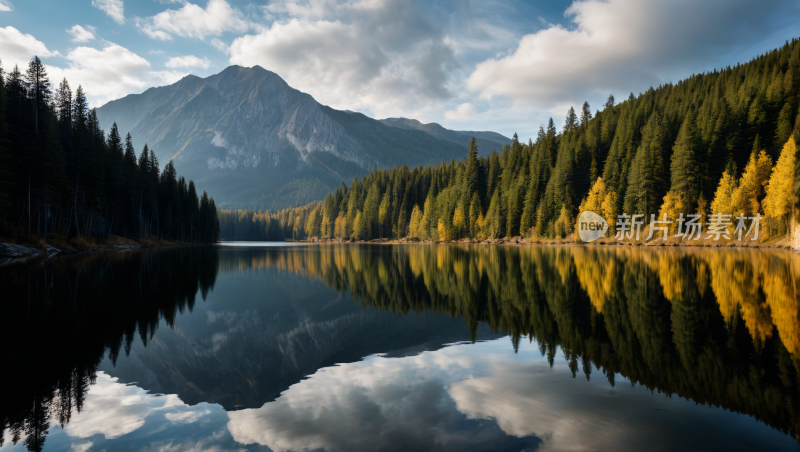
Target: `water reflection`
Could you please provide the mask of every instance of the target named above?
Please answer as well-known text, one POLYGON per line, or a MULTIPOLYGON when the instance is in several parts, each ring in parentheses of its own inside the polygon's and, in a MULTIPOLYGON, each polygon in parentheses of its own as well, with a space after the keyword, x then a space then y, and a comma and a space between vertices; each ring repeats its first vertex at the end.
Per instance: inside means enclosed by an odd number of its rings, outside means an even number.
POLYGON ((369 246, 325 245, 281 248, 194 248, 155 252, 96 254, 57 259, 33 266, 0 268, 0 282, 4 289, 1 352, 18 372, 3 372, 0 409, 6 441, 41 451, 48 433, 52 444, 94 444, 106 448, 131 444, 133 436, 150 445, 157 425, 168 421, 169 442, 188 436, 220 448, 265 446, 275 450, 358 450, 390 448, 454 450, 615 449, 712 444, 737 449, 785 446, 798 431, 798 358, 800 315, 795 288, 800 276, 800 255, 771 250, 593 247, 369 246), (465 339, 491 339, 507 334, 512 339, 448 347, 444 344, 465 339), (668 398, 616 384, 618 378, 673 397, 668 398), (756 428, 735 412, 749 415, 784 434, 756 428), (120 411, 122 399, 138 402, 120 411), (726 413, 691 402, 725 408, 726 413), (64 443, 64 436, 86 442, 64 443), (195 293, 207 301, 195 304, 195 293))

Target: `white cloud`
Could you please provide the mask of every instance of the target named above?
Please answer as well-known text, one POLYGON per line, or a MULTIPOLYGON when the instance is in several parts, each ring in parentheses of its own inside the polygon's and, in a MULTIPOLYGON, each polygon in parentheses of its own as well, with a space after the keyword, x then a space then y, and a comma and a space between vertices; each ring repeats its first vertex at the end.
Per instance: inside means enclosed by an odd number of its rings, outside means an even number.
POLYGON ((207 409, 202 411, 177 411, 164 414, 167 419, 174 423, 181 424, 186 424, 195 422, 212 413, 207 409))
POLYGON ((124 5, 122 0, 92 0, 92 5, 104 12, 118 24, 124 24, 125 20, 124 13, 124 5))
POLYGON ((230 47, 218 38, 214 38, 210 40, 210 44, 217 49, 226 54, 230 54, 230 47))
POLYGON ((245 19, 243 13, 229 4, 224 0, 209 0, 205 9, 195 4, 185 3, 183 7, 177 10, 166 10, 154 16, 143 19, 137 18, 137 26, 141 32, 153 39, 164 40, 171 40, 175 36, 204 39, 209 36, 218 36, 226 32, 234 32, 243 33, 250 29, 253 25, 245 19))
POLYGON ((96 38, 94 34, 96 30, 95 28, 87 25, 85 28, 79 25, 74 25, 71 29, 67 29, 68 33, 73 36, 72 41, 80 43, 87 42, 96 38))
POLYGON ((188 56, 173 57, 168 60, 165 66, 169 68, 197 68, 195 67, 204 68, 208 68, 211 64, 210 60, 204 57, 203 59, 197 57, 192 55, 186 55, 188 56))
POLYGON ((745 0, 716 0, 700 3, 688 0, 657 0, 645 2, 638 0, 589 0, 574 2, 564 13, 576 25, 570 28, 554 25, 523 37, 513 54, 479 63, 467 81, 468 87, 487 99, 500 95, 512 99, 515 105, 548 109, 559 103, 579 103, 588 98, 603 98, 610 93, 625 94, 631 91, 637 93, 664 82, 678 80, 707 67, 710 62, 722 62, 721 58, 772 33, 780 13, 798 9, 787 0, 773 0, 755 3, 745 0))
POLYGON ((0 0, 0 12, 8 12, 13 11, 13 5, 10 1, 6 0, 0 0))
POLYGON ((149 86, 171 84, 183 77, 187 73, 174 71, 152 71, 150 63, 142 57, 119 45, 113 43, 109 43, 101 50, 88 47, 78 47, 70 51, 65 57, 68 63, 66 68, 49 66, 48 69, 52 80, 59 80, 63 77, 69 81, 74 90, 79 84, 84 87, 91 106, 100 106, 105 103, 131 93, 141 92, 149 86))
POLYGON ((274 3, 265 8, 268 13, 286 13, 297 17, 277 20, 261 33, 238 37, 231 45, 231 63, 246 66, 259 65, 278 74, 294 87, 311 94, 322 103, 337 108, 367 111, 377 116, 392 116, 433 103, 452 98, 451 72, 460 68, 452 47, 446 42, 445 37, 427 18, 425 7, 419 3, 402 0, 351 1, 339 3, 321 0, 297 4, 286 2, 274 3))
POLYGON ((48 50, 44 43, 38 40, 32 35, 22 33, 11 25, 4 28, 0 28, 0 59, 6 71, 10 71, 14 64, 19 65, 20 71, 24 72, 28 65, 28 63, 35 55, 41 58, 48 57, 60 56, 59 52, 48 50))
POLYGON ((471 117, 476 114, 476 110, 475 106, 470 103, 462 103, 452 110, 446 111, 444 114, 445 118, 449 120, 463 120, 471 117))
POLYGON ((94 442, 86 442, 84 443, 76 444, 72 444, 70 450, 74 452, 85 452, 92 447, 93 443, 94 442))
POLYGON ((96 384, 90 387, 80 416, 72 416, 72 420, 63 428, 66 434, 73 437, 86 438, 99 434, 104 435, 106 439, 112 439, 134 431, 144 425, 146 417, 154 410, 176 407, 183 405, 177 395, 163 395, 157 396, 149 394, 142 388, 117 383, 117 379, 99 371, 96 384))
MULTIPOLYGON (((652 393, 646 388, 632 386, 618 375, 616 387, 611 388, 603 373, 595 372, 589 382, 580 375, 573 380, 567 363, 559 360, 552 368, 540 354, 535 343, 522 343, 516 354, 507 338, 499 340, 451 346, 440 350, 402 358, 368 357, 361 361, 323 368, 284 391, 278 399, 259 408, 228 412, 228 428, 234 440, 243 444, 261 444, 273 450, 355 452, 388 449, 392 446, 410 450, 480 450, 533 450, 550 451, 641 450, 643 444, 658 444, 667 450, 676 450, 687 444, 701 444, 717 438, 735 415, 718 408, 698 407, 694 401, 652 393), (528 449, 519 439, 530 439, 528 449), (499 429, 491 426, 493 420, 499 429)), ((753 424, 753 428, 725 431, 731 444, 744 440, 759 443, 754 437, 772 433, 753 424)))

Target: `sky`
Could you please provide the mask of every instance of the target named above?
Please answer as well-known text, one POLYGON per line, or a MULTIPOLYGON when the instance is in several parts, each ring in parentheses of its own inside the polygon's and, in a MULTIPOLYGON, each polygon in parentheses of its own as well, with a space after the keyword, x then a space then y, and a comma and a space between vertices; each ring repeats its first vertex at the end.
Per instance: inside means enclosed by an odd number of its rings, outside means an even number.
POLYGON ((291 86, 336 109, 359 111, 373 118, 407 117, 457 130, 490 130, 527 140, 551 117, 560 127, 570 106, 578 108, 587 100, 594 111, 612 94, 618 100, 695 74, 745 62, 800 35, 800 3, 795 0, 588 0, 584 1, 482 0, 258 0, 93 0, 0 0, 0 59, 6 73, 17 63, 23 71, 31 57, 37 54, 46 65, 54 86, 65 77, 73 90, 82 84, 92 107, 153 87, 171 84, 190 73, 205 78, 233 64, 249 67, 258 65, 281 76, 291 86))

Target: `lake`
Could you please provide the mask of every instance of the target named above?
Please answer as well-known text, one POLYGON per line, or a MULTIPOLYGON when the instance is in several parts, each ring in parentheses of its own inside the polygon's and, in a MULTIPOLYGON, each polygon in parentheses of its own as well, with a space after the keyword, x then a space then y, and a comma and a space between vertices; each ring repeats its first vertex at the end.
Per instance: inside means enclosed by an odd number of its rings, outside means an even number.
POLYGON ((467 245, 315 245, 248 242, 214 246, 89 253, 0 268, 2 291, 0 327, 2 451, 198 450, 347 451, 416 450, 449 451, 618 450, 799 450, 800 418, 800 255, 788 251, 749 249, 606 247, 503 247, 467 245))

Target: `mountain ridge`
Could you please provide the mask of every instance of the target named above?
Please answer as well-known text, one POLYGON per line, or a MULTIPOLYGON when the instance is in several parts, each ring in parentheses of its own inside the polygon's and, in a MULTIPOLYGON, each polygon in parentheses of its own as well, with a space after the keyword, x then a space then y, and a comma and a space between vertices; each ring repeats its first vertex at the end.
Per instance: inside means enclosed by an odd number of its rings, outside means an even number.
MULTIPOLYGON (((278 75, 259 66, 250 67, 230 66, 219 73, 205 78, 189 75, 171 85, 151 88, 141 94, 128 96, 108 103, 97 110, 102 129, 109 130, 114 122, 122 135, 130 132, 137 152, 146 142, 162 163, 171 158, 188 179, 193 179, 201 190, 212 192, 219 206, 277 209, 299 205, 321 198, 344 182, 375 169, 406 165, 410 167, 463 158, 471 137, 433 123, 425 125, 413 119, 415 127, 397 127, 386 120, 376 120, 361 113, 342 111, 320 104, 310 95, 293 88, 278 75)), ((501 147, 502 143, 476 137, 482 153, 501 147)))

